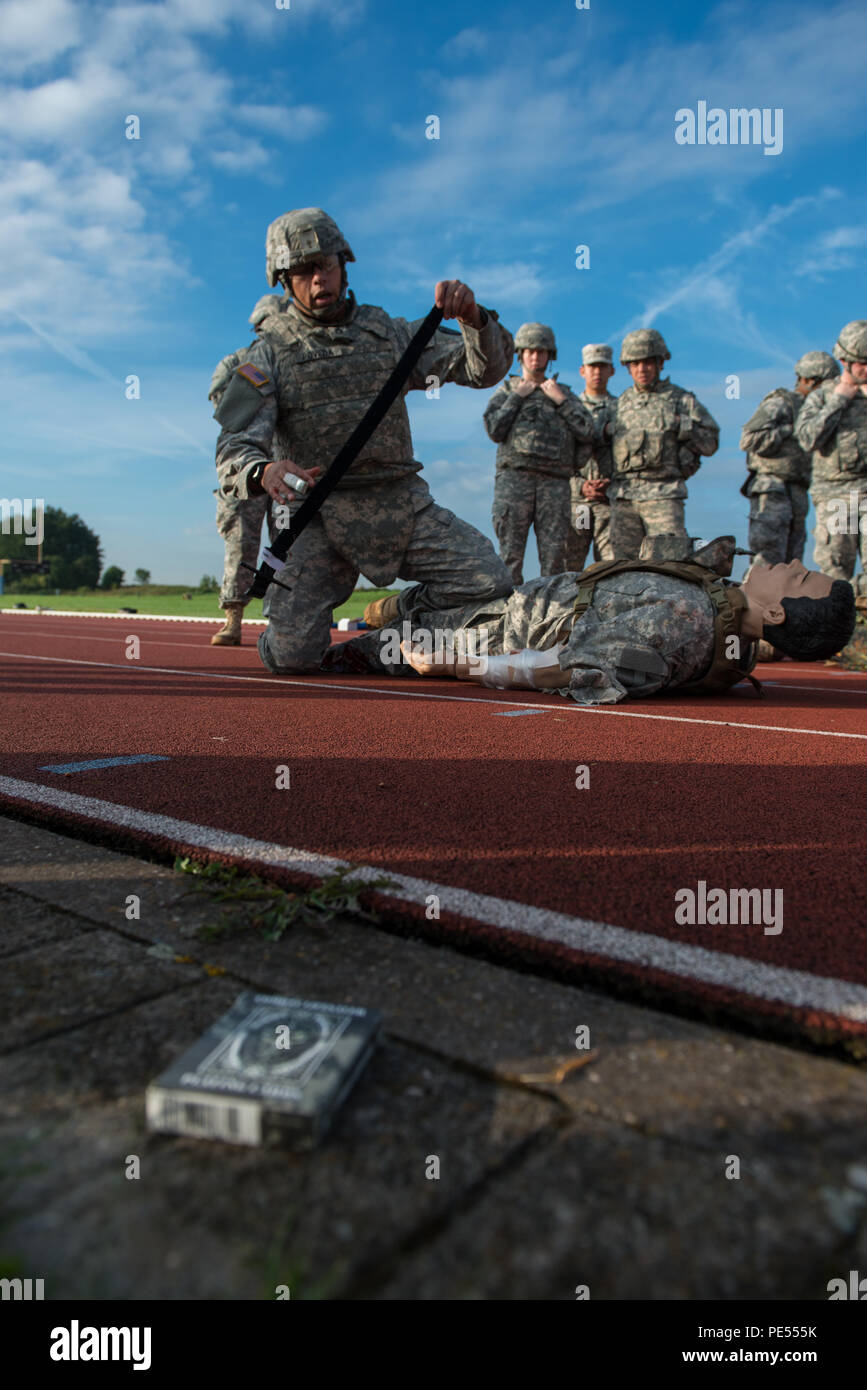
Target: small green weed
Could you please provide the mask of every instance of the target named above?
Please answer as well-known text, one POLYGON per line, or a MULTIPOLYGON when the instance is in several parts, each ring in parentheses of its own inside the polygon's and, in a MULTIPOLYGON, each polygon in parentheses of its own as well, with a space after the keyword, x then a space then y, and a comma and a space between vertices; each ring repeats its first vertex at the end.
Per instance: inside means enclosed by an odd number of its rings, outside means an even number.
POLYGON ((225 904, 221 920, 201 927, 202 934, 212 937, 240 927, 254 927, 260 929, 264 939, 277 941, 294 924, 323 925, 339 914, 350 914, 374 923, 378 921, 377 915, 360 904, 359 895, 366 890, 391 886, 393 882, 383 876, 369 881, 353 879, 351 866, 341 869, 304 893, 288 891, 238 868, 215 864, 202 864, 188 857, 177 857, 174 864, 175 869, 193 877, 192 891, 202 892, 215 901, 225 904))

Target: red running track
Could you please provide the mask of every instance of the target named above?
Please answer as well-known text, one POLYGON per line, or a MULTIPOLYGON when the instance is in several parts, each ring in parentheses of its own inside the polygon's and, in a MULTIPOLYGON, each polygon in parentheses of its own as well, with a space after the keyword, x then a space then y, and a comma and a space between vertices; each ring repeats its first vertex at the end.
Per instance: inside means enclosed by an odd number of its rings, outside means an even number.
POLYGON ((556 695, 527 696, 438 680, 271 676, 259 662, 250 625, 242 649, 210 647, 211 623, 0 614, 0 682, 4 691, 0 802, 5 810, 102 837, 118 845, 192 850, 294 880, 347 861, 389 874, 393 887, 374 896, 386 921, 607 987, 830 1040, 867 1036, 864 882, 867 677, 830 666, 781 663, 758 670, 769 682, 762 700, 746 684, 725 698, 670 697, 588 710, 556 695), (677 893, 765 889, 746 923, 677 922, 677 893), (165 760, 65 773, 44 768, 95 759, 146 754, 165 760), (279 767, 288 768, 289 788, 276 788, 279 767), (588 768, 589 787, 576 787, 578 767, 588 768), (130 636, 139 640, 138 658, 127 658, 130 636))

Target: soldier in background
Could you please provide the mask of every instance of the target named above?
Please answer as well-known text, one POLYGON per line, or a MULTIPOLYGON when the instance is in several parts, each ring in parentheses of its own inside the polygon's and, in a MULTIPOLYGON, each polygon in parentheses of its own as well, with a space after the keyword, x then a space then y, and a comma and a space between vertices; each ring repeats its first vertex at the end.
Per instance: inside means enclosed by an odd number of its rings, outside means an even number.
POLYGON ((604 344, 588 344, 583 347, 580 373, 585 381, 585 388, 579 399, 592 417, 594 427, 592 440, 576 442, 576 473, 570 481, 572 528, 567 569, 578 572, 586 566, 591 539, 593 543, 593 558, 595 562, 614 559, 610 541, 610 505, 607 495, 612 469, 611 439, 617 398, 608 393, 607 385, 614 373, 612 348, 604 344))
MULTIPOLYGON (((415 458, 404 396, 409 389, 425 390, 430 377, 479 389, 495 385, 507 371, 514 343, 493 312, 476 303, 472 290, 458 280, 438 281, 433 294, 446 319, 457 318, 461 332, 438 327, 399 396, 333 491, 299 537, 265 599, 268 627, 257 643, 263 664, 273 672, 319 671, 329 645, 332 614, 353 592, 361 572, 377 587, 390 585, 397 576, 415 584, 368 607, 366 618, 380 625, 395 618, 410 618, 415 604, 431 610, 511 592, 511 579, 488 540, 452 512, 435 504, 415 458)), ((317 470, 332 460, 382 389, 419 326, 357 301, 348 287, 346 265, 356 258, 338 226, 321 208, 301 208, 279 217, 270 225, 266 239, 266 273, 272 287, 280 281, 287 292, 259 326, 259 336, 232 377, 214 414, 223 429, 217 442, 217 466, 222 495, 243 500, 265 494, 294 510, 301 503, 286 475, 315 484, 317 470)))
POLYGON ((671 355, 660 332, 644 329, 625 335, 619 360, 627 366, 634 383, 617 400, 612 447, 614 473, 608 494, 611 501, 610 541, 616 559, 665 558, 668 538, 678 547, 689 540, 685 525, 686 480, 698 470, 702 456, 712 456, 719 446, 719 426, 694 395, 660 377, 663 364, 671 355))
MULTIPOLYGON (((265 494, 242 501, 222 496, 220 489, 213 489, 217 500, 216 522, 218 531, 224 542, 224 565, 219 602, 226 615, 224 626, 211 638, 211 645, 242 645, 242 613, 247 601, 242 596, 249 587, 258 563, 263 519, 268 521, 269 543, 274 539, 278 529, 269 497, 265 494)), ((224 357, 214 371, 209 391, 209 398, 216 409, 233 375, 245 359, 248 349, 242 348, 224 357)), ((267 294, 258 300, 248 320, 256 331, 269 313, 278 309, 281 295, 267 294)))
POLYGON ((803 450, 812 451, 812 498, 816 511, 814 563, 830 578, 852 580, 860 548, 862 571, 853 583, 858 609, 867 612, 867 320, 854 320, 843 327, 833 351, 844 367, 839 380, 826 380, 804 403, 796 422, 796 437, 803 450))
POLYGON ((811 460, 795 438, 795 425, 805 398, 824 381, 839 376, 840 370, 834 358, 822 350, 805 353, 795 364, 796 382, 794 389, 779 388, 766 395, 743 429, 739 447, 747 452, 747 466, 750 475, 740 491, 750 500, 749 548, 753 562, 770 565, 802 559, 806 536, 805 523, 809 505, 808 487, 810 482, 811 460))
POLYGON ((492 519, 502 558, 516 584, 522 583, 524 554, 530 527, 534 526, 542 575, 559 574, 567 569, 572 541, 570 481, 575 471, 575 441, 592 439, 592 419, 571 390, 545 375, 548 364, 557 358, 553 329, 540 323, 525 323, 515 336, 516 356, 521 366, 521 376, 510 376, 491 397, 483 417, 489 437, 498 444, 492 519))

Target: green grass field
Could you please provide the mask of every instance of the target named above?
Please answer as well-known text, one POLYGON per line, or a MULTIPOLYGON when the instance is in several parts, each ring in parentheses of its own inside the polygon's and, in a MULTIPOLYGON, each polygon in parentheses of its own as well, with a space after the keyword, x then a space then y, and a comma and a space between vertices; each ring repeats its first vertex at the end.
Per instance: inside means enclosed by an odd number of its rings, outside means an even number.
MULTIPOLYGON (((131 587, 120 590, 96 591, 84 594, 6 593, 0 595, 0 609, 15 608, 17 604, 24 604, 30 609, 41 607, 58 611, 76 611, 92 613, 117 613, 125 606, 146 615, 221 619, 217 593, 201 593, 196 591, 153 586, 146 588, 131 587)), ((340 618, 361 618, 365 607, 371 601, 397 591, 385 589, 365 589, 356 591, 348 601, 335 612, 335 622, 340 618)), ((245 618, 258 619, 262 617, 262 600, 256 599, 247 604, 245 618)))

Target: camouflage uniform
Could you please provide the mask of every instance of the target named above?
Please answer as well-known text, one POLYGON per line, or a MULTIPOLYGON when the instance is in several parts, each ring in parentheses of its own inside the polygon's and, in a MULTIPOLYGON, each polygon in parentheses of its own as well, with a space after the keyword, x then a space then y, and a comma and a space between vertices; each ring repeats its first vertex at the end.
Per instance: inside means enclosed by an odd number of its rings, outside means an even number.
MULTIPOLYGON (((219 604, 224 609, 231 605, 247 606, 243 596, 254 576, 249 571, 256 569, 259 555, 263 520, 268 519, 269 542, 273 540, 278 530, 267 493, 243 501, 223 496, 218 488, 213 490, 217 499, 216 522, 218 531, 224 542, 224 565, 219 604)), ((214 370, 209 391, 209 398, 216 408, 235 372, 246 359, 247 349, 239 349, 223 358, 214 370)), ((264 319, 280 302, 280 295, 267 295, 260 298, 248 320, 257 331, 264 319)))
POLYGON ((610 538, 611 505, 608 500, 596 502, 590 501, 581 493, 581 485, 585 480, 611 477, 613 466, 610 437, 613 430, 617 398, 608 393, 600 397, 589 396, 585 389, 579 398, 592 417, 594 429, 592 441, 580 441, 576 448, 576 474, 570 481, 572 529, 568 559, 568 570, 579 571, 585 566, 592 539, 594 562, 614 559, 610 538))
MULTIPOLYGON (((867 433, 867 398, 863 388, 852 398, 836 393, 836 381, 827 381, 813 391, 806 399, 797 420, 796 435, 801 448, 812 452, 812 498, 816 511, 814 564, 829 577, 851 581, 859 599, 867 598, 867 433), (860 549, 862 572, 852 580, 860 549)), ((867 360, 867 322, 862 332, 862 354, 856 354, 844 337, 856 325, 846 325, 835 348, 835 354, 843 360, 867 360)))
MULTIPOLYGON (((749 550, 754 561, 769 565, 802 559, 806 535, 805 523, 809 505, 808 489, 812 461, 800 446, 795 435, 795 425, 805 397, 797 391, 779 388, 765 397, 742 431, 739 447, 747 452, 747 465, 750 475, 740 492, 750 500, 749 550)), ((794 366, 798 379, 821 380, 839 375, 839 367, 829 354, 815 350, 803 355, 794 366)))
MULTIPOLYGON (((396 577, 418 581, 418 587, 400 592, 399 611, 416 600, 433 609, 510 592, 510 577, 486 538, 451 512, 435 504, 414 460, 406 405, 403 396, 394 404, 330 497, 299 538, 266 598, 268 628, 258 641, 263 664, 275 672, 316 671, 329 644, 332 610, 349 598, 362 571, 377 587, 391 584, 396 577)), ((245 499, 250 495, 251 473, 273 458, 289 458, 303 468, 328 465, 386 381, 418 326, 373 306, 357 304, 350 291, 341 319, 329 322, 304 313, 292 302, 282 303, 260 323, 260 337, 233 378, 215 415, 223 427, 217 443, 217 469, 223 496, 245 499)), ((403 390, 426 389, 428 376, 477 388, 493 386, 507 370, 513 342, 492 311, 482 310, 481 328, 438 329, 403 390)), ((281 218, 269 230, 269 272, 276 280, 280 263, 271 259, 272 234, 283 225, 288 252, 329 250, 320 228, 331 221, 319 209, 304 209, 281 218)))
POLYGON ((566 569, 572 531, 570 515, 570 481, 575 469, 574 451, 576 440, 589 440, 592 429, 591 419, 570 388, 558 382, 568 399, 557 405, 538 386, 526 397, 513 390, 522 377, 510 377, 493 395, 484 413, 484 424, 491 439, 498 444, 492 523, 500 545, 500 555, 516 583, 521 583, 525 549, 530 526, 534 526, 542 574, 559 574, 566 569))
POLYGON ((751 473, 741 491, 750 501, 749 549, 754 562, 771 565, 802 558, 806 535, 805 523, 809 505, 810 457, 800 448, 794 433, 796 421, 805 399, 796 391, 780 388, 766 396, 743 428, 739 447, 747 452, 747 466, 751 473))
MULTIPOLYGON (((687 540, 684 505, 687 492, 685 481, 699 469, 701 457, 714 455, 719 445, 719 425, 695 397, 663 377, 645 392, 631 385, 617 400, 612 449, 614 473, 608 495, 611 500, 611 545, 616 559, 637 559, 643 538, 664 535, 687 540)), ((664 360, 670 356, 661 336, 653 330, 638 330, 625 338, 620 362, 659 355, 664 360)))
MULTIPOLYGON (((411 614, 414 629, 485 632, 489 655, 525 649, 545 650, 565 641, 559 660, 564 672, 564 692, 581 704, 615 703, 673 688, 700 677, 710 668, 714 647, 714 610, 710 599, 699 586, 684 580, 649 572, 631 572, 600 580, 593 591, 592 602, 578 622, 573 619, 581 575, 571 572, 535 579, 515 589, 510 597, 434 613, 416 609, 411 614)), ((411 668, 390 666, 376 657, 385 632, 374 632, 332 649, 336 669, 411 674, 411 668)), ((484 650, 477 635, 475 651, 484 650)))
MULTIPOLYGON (((538 385, 527 397, 515 392, 522 376, 510 377, 492 397, 484 414, 485 427, 492 440, 498 444, 492 521, 500 546, 500 554, 516 583, 522 582, 524 553, 530 526, 534 526, 542 574, 560 573, 567 568, 571 537, 569 480, 574 471, 574 439, 588 437, 591 425, 570 389, 558 382, 568 399, 557 404, 538 385)), ((524 349, 546 350, 549 363, 557 358, 554 330, 540 323, 524 323, 515 336, 516 355, 520 363, 524 349)))

